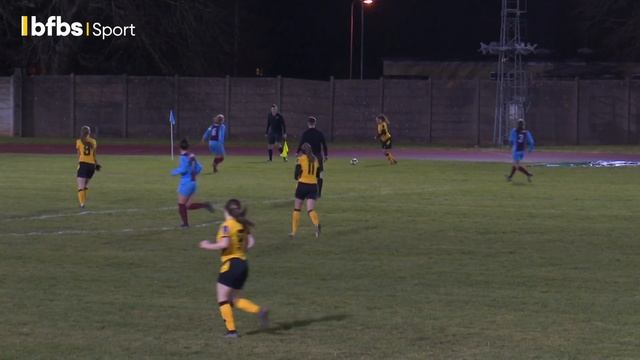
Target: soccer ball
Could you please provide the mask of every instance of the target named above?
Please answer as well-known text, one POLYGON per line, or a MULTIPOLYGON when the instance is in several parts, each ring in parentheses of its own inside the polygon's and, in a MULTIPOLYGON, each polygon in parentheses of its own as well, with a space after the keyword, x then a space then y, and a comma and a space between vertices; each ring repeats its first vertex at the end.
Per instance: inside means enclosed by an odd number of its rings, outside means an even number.
POLYGON ((359 161, 356 157, 355 157, 351 159, 350 164, 353 165, 357 165, 359 161))

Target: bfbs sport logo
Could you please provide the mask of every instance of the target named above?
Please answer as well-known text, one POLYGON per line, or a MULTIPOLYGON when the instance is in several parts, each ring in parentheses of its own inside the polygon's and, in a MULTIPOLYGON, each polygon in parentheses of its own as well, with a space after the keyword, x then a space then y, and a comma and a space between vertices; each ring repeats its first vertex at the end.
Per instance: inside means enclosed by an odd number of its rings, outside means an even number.
POLYGON ((133 24, 126 26, 107 26, 97 22, 93 23, 87 22, 83 23, 79 22, 70 23, 63 21, 61 16, 51 16, 47 18, 46 22, 41 22, 37 20, 36 16, 21 16, 21 35, 24 37, 58 36, 63 37, 69 36, 80 37, 84 36, 89 37, 98 37, 104 39, 111 36, 118 37, 125 37, 130 36, 135 37, 135 27, 133 24))

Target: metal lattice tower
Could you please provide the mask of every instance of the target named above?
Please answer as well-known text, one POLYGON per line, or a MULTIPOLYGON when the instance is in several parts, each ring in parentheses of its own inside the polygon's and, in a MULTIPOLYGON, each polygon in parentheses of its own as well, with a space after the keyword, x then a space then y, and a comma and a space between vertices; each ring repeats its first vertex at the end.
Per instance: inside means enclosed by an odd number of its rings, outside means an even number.
POLYGON ((518 119, 525 119, 525 111, 527 106, 528 78, 522 62, 522 56, 535 52, 536 45, 522 43, 521 34, 521 16, 526 13, 526 0, 502 0, 500 41, 487 44, 481 43, 480 51, 484 54, 498 55, 498 60, 496 78, 497 82, 495 114, 493 141, 494 145, 504 145, 508 139, 508 133, 518 119))

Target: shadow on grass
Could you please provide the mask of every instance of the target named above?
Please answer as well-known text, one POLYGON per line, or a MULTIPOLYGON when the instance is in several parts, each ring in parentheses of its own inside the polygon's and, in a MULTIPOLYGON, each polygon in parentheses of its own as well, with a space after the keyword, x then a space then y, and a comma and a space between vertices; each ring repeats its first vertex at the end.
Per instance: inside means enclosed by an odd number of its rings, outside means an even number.
POLYGON ((343 314, 337 315, 330 315, 317 318, 300 320, 296 320, 288 322, 277 322, 265 329, 263 329, 246 332, 246 335, 253 335, 262 333, 273 334, 277 334, 282 331, 288 331, 293 329, 307 326, 316 323, 320 322, 335 321, 342 321, 349 317, 349 315, 343 314))

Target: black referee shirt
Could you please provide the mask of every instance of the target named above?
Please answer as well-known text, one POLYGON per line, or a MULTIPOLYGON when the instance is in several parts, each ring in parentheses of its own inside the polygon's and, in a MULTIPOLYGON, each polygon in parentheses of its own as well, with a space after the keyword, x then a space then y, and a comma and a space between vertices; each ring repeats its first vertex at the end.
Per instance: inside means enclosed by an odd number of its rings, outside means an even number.
POLYGON ((268 122, 266 130, 266 134, 286 134, 286 127, 283 116, 277 112, 275 116, 270 113, 268 115, 268 122))
POLYGON ((324 152, 325 159, 328 155, 328 151, 324 135, 320 131, 315 128, 309 128, 303 132, 297 151, 299 153, 301 149, 302 144, 307 143, 311 145, 314 155, 322 160, 322 149, 324 152))

